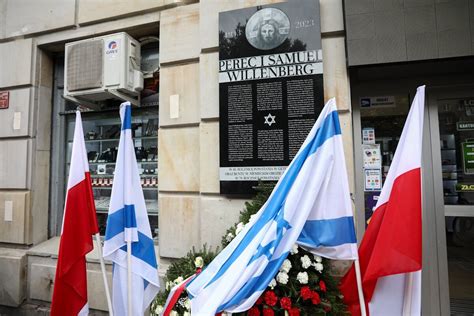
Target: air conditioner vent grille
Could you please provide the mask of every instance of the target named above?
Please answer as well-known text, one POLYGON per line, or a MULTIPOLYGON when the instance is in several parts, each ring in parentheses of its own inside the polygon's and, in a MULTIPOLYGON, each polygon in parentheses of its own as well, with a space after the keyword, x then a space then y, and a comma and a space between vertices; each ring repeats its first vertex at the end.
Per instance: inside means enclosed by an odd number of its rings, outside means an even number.
POLYGON ((70 47, 67 56, 67 88, 69 91, 73 91, 96 88, 100 88, 102 85, 103 57, 103 40, 86 41, 79 43, 70 47))

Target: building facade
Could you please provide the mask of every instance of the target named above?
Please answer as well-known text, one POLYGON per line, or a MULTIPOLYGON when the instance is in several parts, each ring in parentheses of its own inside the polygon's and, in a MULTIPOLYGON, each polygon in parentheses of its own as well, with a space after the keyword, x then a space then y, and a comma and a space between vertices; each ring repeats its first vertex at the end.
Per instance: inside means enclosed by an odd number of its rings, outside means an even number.
MULTIPOLYGON (((160 101, 136 110, 140 144, 150 154, 154 145, 156 155, 143 160, 144 186, 151 204, 150 222, 155 230, 160 274, 164 274, 171 259, 183 256, 194 246, 217 246, 228 227, 235 223, 248 197, 221 195, 219 177, 219 12, 278 3, 282 0, 102 0, 0 0, 0 94, 8 104, 0 113, 0 286, 0 305, 6 310, 29 302, 47 306, 51 300, 64 200, 72 106, 62 98, 64 87, 64 52, 66 43, 124 31, 142 44, 142 52, 153 66, 159 53, 159 67, 153 67, 148 77, 158 81, 160 101)), ((366 221, 377 198, 378 187, 365 183, 374 177, 382 181, 389 165, 417 86, 427 84, 423 156, 423 232, 424 236, 423 313, 427 315, 448 315, 452 311, 474 311, 474 286, 468 282, 474 277, 474 183, 469 160, 471 138, 474 139, 474 92, 474 0, 361 1, 319 0, 322 52, 324 64, 324 100, 336 97, 341 123, 345 153, 359 240, 363 235, 366 221), (374 148, 379 160, 372 167, 363 152, 374 148)), ((92 309, 107 310, 96 252, 88 256, 89 302, 92 309)), ((108 126, 108 119, 118 112, 84 113, 89 126, 108 126)), ((98 175, 111 175, 107 170, 109 159, 89 158, 98 175)), ((87 135, 92 145, 113 139, 113 130, 107 127, 107 137, 98 138, 96 129, 87 135)), ((101 176, 97 183, 99 193, 107 197, 107 177, 101 176)), ((96 150, 98 157, 105 150, 96 150)), ((340 273, 346 265, 339 265, 340 273)))

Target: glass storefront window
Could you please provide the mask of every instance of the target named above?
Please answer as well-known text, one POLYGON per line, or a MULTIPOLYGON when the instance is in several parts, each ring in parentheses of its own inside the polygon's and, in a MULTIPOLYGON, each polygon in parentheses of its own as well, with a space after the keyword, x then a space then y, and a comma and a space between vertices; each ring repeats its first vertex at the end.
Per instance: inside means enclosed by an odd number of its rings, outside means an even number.
POLYGON ((438 108, 440 132, 440 140, 443 180, 444 201, 446 205, 470 205, 474 204, 474 100, 452 99, 440 100, 438 108))
POLYGON ((380 96, 364 97, 360 98, 360 105, 362 136, 363 176, 364 180, 365 218, 366 222, 372 215, 373 210, 376 204, 393 158, 409 109, 409 98, 407 94, 406 96, 380 96))
POLYGON ((451 305, 457 310, 462 306, 469 304, 472 313, 474 298, 474 287, 471 282, 474 278, 474 205, 474 183, 474 98, 469 99, 463 98, 451 98, 449 99, 438 99, 438 111, 443 189, 444 202, 445 208, 446 237, 448 261, 449 286, 451 305), (457 214, 450 210, 458 210, 452 206, 461 207, 462 213, 457 214))
MULTIPOLYGON (((85 112, 82 116, 85 141, 98 220, 101 235, 105 233, 107 214, 109 205, 118 146, 121 128, 118 109, 99 112, 85 112)), ((158 153, 157 142, 158 120, 158 107, 139 107, 132 109, 132 134, 135 145, 135 152, 138 163, 142 187, 149 216, 150 223, 153 235, 157 236, 158 228, 158 153)), ((66 173, 69 169, 75 121, 74 111, 67 115, 67 130, 66 173)))

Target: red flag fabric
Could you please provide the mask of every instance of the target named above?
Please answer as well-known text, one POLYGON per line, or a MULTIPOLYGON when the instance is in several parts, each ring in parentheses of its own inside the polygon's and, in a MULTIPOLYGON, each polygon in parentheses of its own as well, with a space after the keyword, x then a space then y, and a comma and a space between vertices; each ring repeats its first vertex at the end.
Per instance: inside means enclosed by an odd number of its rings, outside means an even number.
MULTIPOLYGON (((366 304, 366 309, 370 315, 421 315, 421 309, 422 232, 421 158, 422 145, 423 117, 425 86, 420 86, 417 91, 400 139, 395 155, 373 215, 361 243, 359 250, 359 257, 362 279, 362 283, 366 304)), ((355 271, 353 266, 341 281, 340 289, 352 315, 360 315, 361 311, 358 297, 355 271)))
POLYGON ((86 264, 85 255, 93 250, 92 235, 98 233, 98 229, 93 194, 92 190, 80 112, 78 110, 76 117, 73 145, 66 197, 56 274, 54 284, 51 312, 51 316, 68 315, 88 315, 86 264))

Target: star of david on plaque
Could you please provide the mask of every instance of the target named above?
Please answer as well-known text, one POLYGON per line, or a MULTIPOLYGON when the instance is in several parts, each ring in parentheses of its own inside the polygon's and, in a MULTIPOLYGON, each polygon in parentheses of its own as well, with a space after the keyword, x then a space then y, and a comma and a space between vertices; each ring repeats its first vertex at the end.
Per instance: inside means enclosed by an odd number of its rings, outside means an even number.
POLYGON ((268 115, 264 117, 265 121, 264 124, 268 124, 268 126, 270 126, 275 123, 276 123, 275 118, 277 116, 272 116, 270 112, 268 115))

